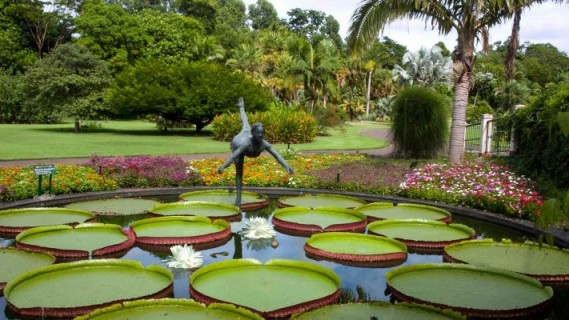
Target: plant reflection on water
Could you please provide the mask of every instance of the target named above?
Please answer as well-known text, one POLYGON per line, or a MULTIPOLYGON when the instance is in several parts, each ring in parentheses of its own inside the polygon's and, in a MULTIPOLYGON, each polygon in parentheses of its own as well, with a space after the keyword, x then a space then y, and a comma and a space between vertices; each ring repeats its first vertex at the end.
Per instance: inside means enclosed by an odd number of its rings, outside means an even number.
MULTIPOLYGON (((343 293, 339 302, 346 302, 352 300, 373 300, 390 301, 390 296, 386 289, 385 274, 390 270, 397 267, 375 268, 369 268, 344 265, 329 261, 312 259, 306 256, 303 247, 307 238, 289 235, 277 231, 274 237, 251 239, 244 237, 242 230, 246 230, 251 218, 262 217, 270 221, 272 212, 277 208, 275 199, 272 199, 269 207, 256 211, 243 214, 243 218, 239 221, 231 223, 232 236, 230 240, 221 246, 202 250, 203 266, 223 260, 245 258, 251 258, 264 262, 278 258, 291 259, 315 263, 334 271, 342 280, 342 287, 343 293)), ((497 241, 507 237, 516 242, 523 242, 529 240, 526 235, 518 231, 475 219, 453 215, 453 222, 467 225, 474 229, 479 238, 492 238, 497 241)), ((145 267, 154 264, 158 264, 168 268, 168 259, 172 257, 170 251, 154 252, 144 250, 138 247, 134 247, 125 254, 122 259, 139 260, 145 267)), ((569 288, 561 288, 557 287, 554 294, 551 314, 539 319, 569 319, 569 310, 565 307, 569 297, 569 288)), ((193 273, 192 269, 169 268, 174 276, 174 298, 190 298, 189 289, 189 276, 193 273)), ((414 253, 410 252, 406 261, 399 266, 421 263, 443 262, 442 254, 414 253)), ((135 215, 137 216, 99 217, 98 222, 119 224, 126 228, 132 221, 149 217, 146 215, 135 215)), ((6 299, 2 296, 0 300, 0 319, 10 319, 6 313, 6 299)), ((0 238, 0 246, 5 247, 14 246, 14 240, 0 238)), ((177 199, 160 199, 164 202, 177 201, 177 199)))

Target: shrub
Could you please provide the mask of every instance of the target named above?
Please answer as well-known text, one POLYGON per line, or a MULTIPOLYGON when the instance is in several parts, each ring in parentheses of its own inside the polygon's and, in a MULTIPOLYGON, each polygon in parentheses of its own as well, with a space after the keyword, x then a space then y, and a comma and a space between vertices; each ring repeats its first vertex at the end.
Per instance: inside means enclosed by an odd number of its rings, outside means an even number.
POLYGON ((202 177, 190 167, 186 161, 179 157, 159 156, 117 157, 105 158, 93 155, 88 164, 92 168, 101 172, 102 175, 112 179, 122 188, 132 188, 182 186, 189 186, 202 185, 203 181, 202 177))
MULTIPOLYGON (((304 112, 285 107, 272 107, 269 111, 265 112, 255 113, 247 115, 250 124, 257 122, 263 123, 265 130, 265 140, 274 143, 294 143, 294 144, 311 142, 317 134, 317 124, 314 118, 308 114, 304 112)), ((234 113, 226 113, 215 118, 212 124, 212 130, 215 140, 230 141, 242 128, 241 121, 239 115, 234 113)))
POLYGON ((467 124, 481 123, 483 115, 484 114, 490 114, 494 115, 495 113, 494 111, 487 102, 482 100, 483 101, 479 101, 477 105, 469 104, 467 108, 466 120, 467 124))
POLYGON ((563 133, 558 122, 560 112, 569 112, 569 82, 546 88, 528 107, 519 110, 513 114, 513 123, 518 144, 519 153, 516 162, 523 173, 532 177, 552 181, 555 186, 562 189, 569 189, 569 144, 569 140, 563 133))
POLYGON ((432 158, 445 148, 449 132, 448 119, 448 115, 445 98, 431 89, 420 87, 408 87, 399 93, 393 104, 392 131, 394 142, 396 152, 404 157, 421 158, 432 158))

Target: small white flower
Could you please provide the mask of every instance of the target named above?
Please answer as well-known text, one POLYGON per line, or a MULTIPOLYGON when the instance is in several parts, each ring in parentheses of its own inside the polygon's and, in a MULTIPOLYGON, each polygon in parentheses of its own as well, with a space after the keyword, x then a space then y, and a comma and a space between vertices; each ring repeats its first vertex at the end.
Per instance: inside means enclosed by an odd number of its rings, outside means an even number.
POLYGON ((246 225, 243 229, 243 236, 248 239, 266 239, 274 237, 276 234, 272 225, 268 221, 268 220, 262 217, 254 217, 249 219, 246 223, 246 225))
POLYGON ((175 245, 170 248, 173 258, 165 260, 170 268, 178 268, 191 269, 200 267, 203 263, 202 253, 194 250, 192 246, 188 246, 186 244, 182 245, 175 245))

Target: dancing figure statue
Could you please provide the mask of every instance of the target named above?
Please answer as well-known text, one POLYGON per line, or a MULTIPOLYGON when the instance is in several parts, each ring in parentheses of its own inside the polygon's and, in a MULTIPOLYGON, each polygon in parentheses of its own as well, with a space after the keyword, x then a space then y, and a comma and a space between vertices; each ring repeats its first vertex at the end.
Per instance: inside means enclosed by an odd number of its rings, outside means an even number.
POLYGON ((264 140, 264 128, 262 123, 256 123, 250 126, 245 111, 243 98, 240 97, 237 104, 239 108, 240 117, 242 124, 242 129, 231 141, 230 146, 232 153, 226 160, 217 170, 219 174, 233 162, 235 163, 236 173, 235 181, 237 193, 235 203, 239 208, 241 205, 242 181, 244 160, 245 156, 253 158, 259 156, 263 151, 267 151, 285 168, 288 173, 292 174, 294 171, 280 154, 273 148, 271 144, 264 140))

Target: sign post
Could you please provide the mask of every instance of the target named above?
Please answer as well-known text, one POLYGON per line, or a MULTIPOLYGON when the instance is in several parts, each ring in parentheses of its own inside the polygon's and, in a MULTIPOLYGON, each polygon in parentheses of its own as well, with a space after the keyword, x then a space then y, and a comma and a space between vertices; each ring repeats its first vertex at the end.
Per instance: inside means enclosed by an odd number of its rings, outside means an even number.
POLYGON ((53 174, 55 174, 57 170, 53 164, 48 164, 50 165, 34 165, 33 169, 35 173, 38 177, 38 182, 37 195, 41 197, 42 191, 42 177, 45 175, 49 175, 49 181, 48 194, 51 194, 52 190, 52 178, 53 174))

